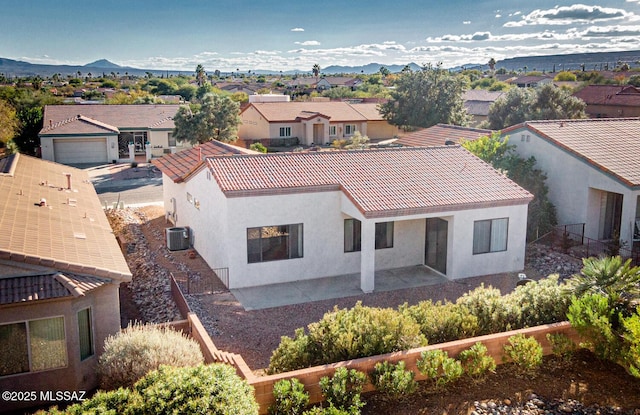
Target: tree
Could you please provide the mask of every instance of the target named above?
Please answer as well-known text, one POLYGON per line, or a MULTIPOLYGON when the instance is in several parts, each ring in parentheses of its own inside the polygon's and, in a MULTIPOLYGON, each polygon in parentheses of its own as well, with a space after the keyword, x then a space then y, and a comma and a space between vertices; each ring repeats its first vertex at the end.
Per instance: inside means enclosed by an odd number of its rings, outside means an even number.
POLYGON ((198 64, 195 71, 196 76, 196 80, 199 87, 201 87, 205 84, 207 76, 204 68, 202 64, 198 64))
POLYGON ((174 134, 175 138, 180 141, 186 141, 192 144, 215 140, 226 142, 231 142, 237 140, 237 128, 240 123, 239 110, 239 104, 231 99, 231 97, 214 94, 208 94, 203 97, 202 104, 198 105, 188 106, 181 107, 174 118, 175 127, 174 134))
POLYGON ((472 153, 502 172, 513 181, 534 195, 534 199, 529 205, 527 221, 527 240, 533 240, 551 230, 557 223, 555 207, 548 198, 548 188, 546 184, 546 174, 541 170, 535 168, 535 158, 524 159, 516 154, 513 147, 508 144, 508 137, 502 139, 499 133, 495 132, 490 136, 485 136, 473 141, 462 140, 461 145, 472 153))
POLYGON ((391 99, 380 106, 380 111, 384 118, 391 123, 405 129, 412 127, 428 127, 440 123, 459 125, 467 125, 469 117, 463 105, 462 95, 467 85, 463 77, 457 77, 444 70, 439 66, 434 67, 427 65, 418 71, 404 70, 397 78, 395 89, 391 93, 391 99))
POLYGON ((585 108, 586 104, 581 100, 573 96, 568 92, 549 84, 536 89, 526 88, 512 88, 507 93, 492 104, 489 110, 487 122, 483 126, 495 130, 499 130, 509 126, 532 120, 575 119, 586 118, 585 108))
POLYGON ((5 146, 8 142, 14 138, 19 129, 19 124, 16 111, 9 103, 2 99, 0 99, 0 146, 5 146))
POLYGON ((316 83, 318 81, 318 77, 320 73, 321 69, 319 65, 318 64, 314 64, 312 70, 312 72, 316 79, 316 83))

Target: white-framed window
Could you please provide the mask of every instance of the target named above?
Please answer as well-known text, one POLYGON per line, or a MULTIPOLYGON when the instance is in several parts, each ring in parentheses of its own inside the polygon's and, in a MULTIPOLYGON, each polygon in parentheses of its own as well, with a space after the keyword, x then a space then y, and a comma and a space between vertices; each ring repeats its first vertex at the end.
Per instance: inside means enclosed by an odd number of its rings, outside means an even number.
POLYGON ((84 360, 94 355, 95 351, 94 348, 93 329, 91 308, 86 308, 77 312, 79 339, 80 359, 84 360))
POLYGON ((67 355, 64 316, 4 324, 0 325, 0 367, 0 376, 4 376, 28 372, 32 372, 65 367, 67 363, 67 355))
POLYGON ((474 222, 473 245, 473 254, 481 254, 485 253, 507 251, 508 223, 508 218, 498 218, 500 219, 495 219, 476 221, 474 222))
POLYGON ((248 262, 253 263, 280 260, 299 258, 303 258, 303 223, 286 225, 270 226, 247 228, 247 244, 248 262))
POLYGON ((356 125, 354 124, 347 124, 344 126, 345 136, 349 136, 354 134, 356 131, 356 125))
POLYGON ((176 145, 176 141, 175 137, 174 137, 172 132, 169 132, 168 135, 168 146, 171 147, 175 147, 176 145))
POLYGON ((279 130, 279 137, 291 137, 291 127, 280 127, 279 130))
POLYGON ((337 136, 337 129, 335 125, 330 125, 329 128, 329 135, 332 137, 337 136))

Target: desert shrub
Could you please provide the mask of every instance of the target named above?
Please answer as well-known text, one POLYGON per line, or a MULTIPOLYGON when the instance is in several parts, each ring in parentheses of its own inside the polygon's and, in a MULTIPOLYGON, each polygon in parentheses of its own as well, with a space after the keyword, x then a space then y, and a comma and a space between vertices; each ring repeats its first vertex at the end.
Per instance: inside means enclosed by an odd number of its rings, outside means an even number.
POLYGON ((277 415, 293 415, 302 414, 309 402, 309 393, 304 390, 304 386, 296 377, 288 380, 286 378, 275 383, 273 389, 273 394, 275 399, 275 403, 270 409, 270 414, 277 415))
POLYGON ((333 406, 323 407, 316 406, 304 412, 303 415, 353 415, 359 413, 357 412, 353 413, 343 409, 339 409, 333 406))
POLYGON ((542 345, 534 338, 526 336, 522 334, 517 334, 508 338, 508 343, 504 347, 503 361, 510 361, 514 363, 518 374, 529 376, 534 375, 542 363, 543 355, 542 345))
POLYGON ((173 366, 193 366, 202 363, 204 359, 198 344, 193 340, 167 326, 147 325, 131 325, 126 329, 114 335, 108 337, 105 342, 104 351, 99 360, 98 369, 101 381, 101 388, 108 390, 129 386, 152 370, 163 364, 173 366))
POLYGON ((175 368, 164 365, 146 375, 134 385, 134 389, 140 396, 140 403, 135 413, 162 414, 175 414, 204 413, 216 415, 258 414, 258 406, 254 397, 253 388, 245 381, 238 376, 232 366, 224 364, 211 364, 192 367, 175 368))
POLYGON ((75 404, 68 407, 63 411, 59 411, 50 409, 46 413, 50 415, 57 415, 61 414, 72 415, 115 415, 129 413, 129 410, 139 404, 139 396, 126 388, 121 388, 111 391, 99 391, 90 398, 80 403, 75 404))
POLYGON ((487 348, 482 342, 477 342, 468 349, 461 351, 457 358, 461 363, 464 373, 474 379, 480 379, 485 376, 489 372, 495 371, 496 366, 496 362, 491 356, 487 356, 487 348))
POLYGON ((259 142, 257 142, 250 145, 249 149, 262 153, 267 153, 268 149, 262 144, 259 142))
POLYGON ((625 343, 626 343, 623 354, 623 363, 631 375, 640 378, 640 315, 637 313, 623 320, 623 324, 625 331, 623 338, 625 343))
POLYGON ((508 321, 512 329, 517 329, 562 321, 566 319, 566 315, 570 301, 570 296, 564 286, 558 282, 558 275, 553 275, 538 281, 533 281, 521 286, 516 287, 514 291, 504 296, 506 320, 508 321))
POLYGON ((399 311, 413 318, 420 326, 420 330, 427 340, 429 344, 441 343, 474 336, 478 330, 478 318, 472 314, 468 308, 455 303, 447 302, 443 303, 439 302, 435 303, 429 300, 424 301, 412 306, 405 304, 400 307, 399 311))
POLYGON ((370 375, 371 383, 375 386, 377 390, 395 399, 410 395, 416 391, 417 385, 416 381, 414 380, 415 374, 412 370, 407 370, 404 360, 396 364, 385 361, 376 364, 374 370, 370 375))
POLYGON ((320 381, 320 388, 328 404, 337 408, 345 410, 352 414, 358 414, 360 410, 365 404, 361 399, 361 393, 364 386, 367 382, 367 374, 353 369, 349 370, 344 367, 339 367, 331 378, 327 377, 322 377, 320 381))
POLYGON ((414 320, 390 308, 375 308, 362 306, 359 301, 352 309, 335 309, 331 312, 326 313, 321 320, 308 325, 308 335, 302 329, 298 329, 294 340, 284 336, 278 348, 273 352, 267 373, 279 373, 311 366, 404 350, 426 345, 426 340, 420 332, 420 327, 414 320))
POLYGON ((549 342, 551 346, 553 355, 558 357, 565 361, 571 359, 577 347, 575 343, 569 337, 562 333, 549 333, 545 336, 549 342))
POLYGON ((571 324, 582 337, 585 341, 581 345, 592 350, 599 358, 606 359, 618 362, 620 355, 622 345, 617 330, 619 327, 619 316, 616 312, 611 302, 609 297, 603 294, 595 294, 584 294, 580 297, 573 297, 568 311, 567 316, 571 324))
POLYGON ((506 320, 507 315, 503 299, 499 290, 490 286, 486 287, 482 285, 458 298, 456 304, 464 307, 473 315, 477 318, 478 330, 477 335, 481 335, 505 331, 511 329, 510 325, 506 320))
POLYGON ((433 382, 436 387, 440 388, 459 379, 463 373, 462 365, 459 361, 449 357, 447 352, 439 349, 429 350, 421 352, 421 357, 417 362, 417 367, 420 372, 433 382))

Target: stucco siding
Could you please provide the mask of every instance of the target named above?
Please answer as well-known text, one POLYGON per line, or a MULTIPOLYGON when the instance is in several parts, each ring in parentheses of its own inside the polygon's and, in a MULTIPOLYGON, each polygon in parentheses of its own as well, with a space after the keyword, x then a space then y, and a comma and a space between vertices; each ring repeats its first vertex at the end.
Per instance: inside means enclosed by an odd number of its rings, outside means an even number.
POLYGON ((268 138, 269 124, 254 107, 249 107, 240 115, 242 123, 239 126, 238 135, 240 139, 255 139, 268 138))

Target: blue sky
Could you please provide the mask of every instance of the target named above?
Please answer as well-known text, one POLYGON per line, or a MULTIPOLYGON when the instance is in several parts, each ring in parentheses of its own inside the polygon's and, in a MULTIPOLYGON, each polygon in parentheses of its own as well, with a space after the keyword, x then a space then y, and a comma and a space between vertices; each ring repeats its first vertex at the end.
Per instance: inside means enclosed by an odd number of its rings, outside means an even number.
POLYGON ((259 69, 309 71, 316 62, 322 68, 332 65, 360 65, 373 62, 385 64, 432 63, 442 62, 444 67, 519 56, 630 50, 640 50, 640 0, 599 0, 595 2, 532 0, 520 2, 468 0, 427 1, 411 0, 326 0, 320 1, 208 0, 111 0, 107 1, 29 0, 1 0, 0 5, 2 20, 0 27, 0 57, 38 63, 82 65, 103 58, 120 65, 145 69, 192 70, 201 63, 208 72, 259 69))

